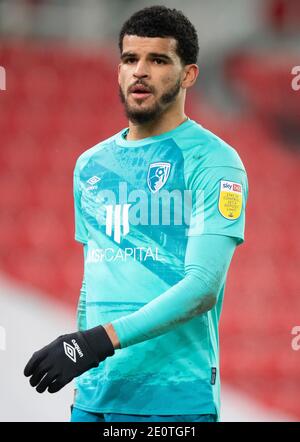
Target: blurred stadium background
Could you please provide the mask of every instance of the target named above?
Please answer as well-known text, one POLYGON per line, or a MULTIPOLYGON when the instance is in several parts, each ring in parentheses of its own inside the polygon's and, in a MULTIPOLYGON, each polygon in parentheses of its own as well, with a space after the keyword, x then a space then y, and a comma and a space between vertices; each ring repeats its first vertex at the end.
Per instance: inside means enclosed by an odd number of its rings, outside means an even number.
POLYGON ((160 4, 181 9, 197 27, 200 43, 200 76, 197 85, 188 97, 188 115, 219 135, 235 147, 242 157, 249 176, 249 195, 246 226, 246 243, 236 252, 229 274, 220 329, 221 341, 222 421, 297 421, 300 417, 300 351, 292 348, 292 328, 300 324, 300 287, 299 280, 300 242, 299 238, 300 200, 298 191, 300 168, 300 90, 292 86, 294 66, 300 65, 300 0, 189 0, 185 1, 99 0, 0 0, 0 64, 6 71, 6 89, 0 91, 0 415, 0 421, 62 421, 68 419, 72 396, 71 384, 56 395, 38 395, 21 372, 31 353, 63 333, 73 331, 75 324, 75 314, 83 270, 82 247, 74 241, 72 174, 78 154, 127 125, 118 96, 116 68, 118 61, 117 37, 120 26, 130 14, 141 7, 160 4))

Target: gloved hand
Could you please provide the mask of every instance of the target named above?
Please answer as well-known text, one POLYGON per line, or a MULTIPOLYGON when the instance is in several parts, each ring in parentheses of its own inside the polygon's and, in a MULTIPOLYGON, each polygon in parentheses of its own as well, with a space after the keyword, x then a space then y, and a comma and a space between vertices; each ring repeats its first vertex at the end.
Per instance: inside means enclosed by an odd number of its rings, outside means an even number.
POLYGON ((89 330, 77 332, 60 336, 55 340, 40 350, 34 353, 24 369, 24 375, 28 377, 31 376, 30 383, 33 387, 37 386, 36 391, 42 394, 48 387, 48 392, 53 393, 58 391, 62 388, 74 378, 94 367, 97 367, 101 361, 105 360, 108 356, 112 356, 115 352, 113 345, 104 327, 100 325, 89 330))

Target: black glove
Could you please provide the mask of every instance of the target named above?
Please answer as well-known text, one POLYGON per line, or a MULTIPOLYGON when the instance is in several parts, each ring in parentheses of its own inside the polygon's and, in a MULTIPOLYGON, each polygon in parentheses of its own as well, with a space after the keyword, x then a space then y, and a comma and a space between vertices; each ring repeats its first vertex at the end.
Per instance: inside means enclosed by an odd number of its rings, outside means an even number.
POLYGON ((31 376, 30 383, 33 387, 37 386, 36 390, 40 393, 44 392, 48 388, 48 392, 53 393, 58 391, 62 388, 74 378, 90 369, 99 365, 99 363, 115 353, 113 345, 104 327, 101 325, 85 331, 77 332, 60 336, 55 340, 40 350, 34 353, 24 369, 24 376, 31 376))

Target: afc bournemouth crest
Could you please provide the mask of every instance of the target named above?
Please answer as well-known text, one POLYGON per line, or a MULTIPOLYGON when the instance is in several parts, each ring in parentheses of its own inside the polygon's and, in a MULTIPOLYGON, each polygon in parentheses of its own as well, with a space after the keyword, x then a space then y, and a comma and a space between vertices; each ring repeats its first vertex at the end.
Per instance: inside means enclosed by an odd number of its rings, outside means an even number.
POLYGON ((170 163, 162 162, 156 162, 158 163, 154 163, 150 164, 148 172, 147 181, 149 189, 154 193, 160 190, 165 184, 166 183, 169 176, 171 165, 170 163))

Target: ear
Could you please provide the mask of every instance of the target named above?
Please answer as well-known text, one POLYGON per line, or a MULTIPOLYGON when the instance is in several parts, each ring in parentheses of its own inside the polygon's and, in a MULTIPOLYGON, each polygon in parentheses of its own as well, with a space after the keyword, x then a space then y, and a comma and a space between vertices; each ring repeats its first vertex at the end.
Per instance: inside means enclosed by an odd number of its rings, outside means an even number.
POLYGON ((194 64, 189 64, 191 65, 186 65, 184 68, 184 72, 183 79, 181 85, 184 89, 186 89, 194 85, 196 81, 199 74, 199 69, 198 65, 194 64))
POLYGON ((121 63, 118 65, 118 82, 120 86, 120 77, 121 63))

